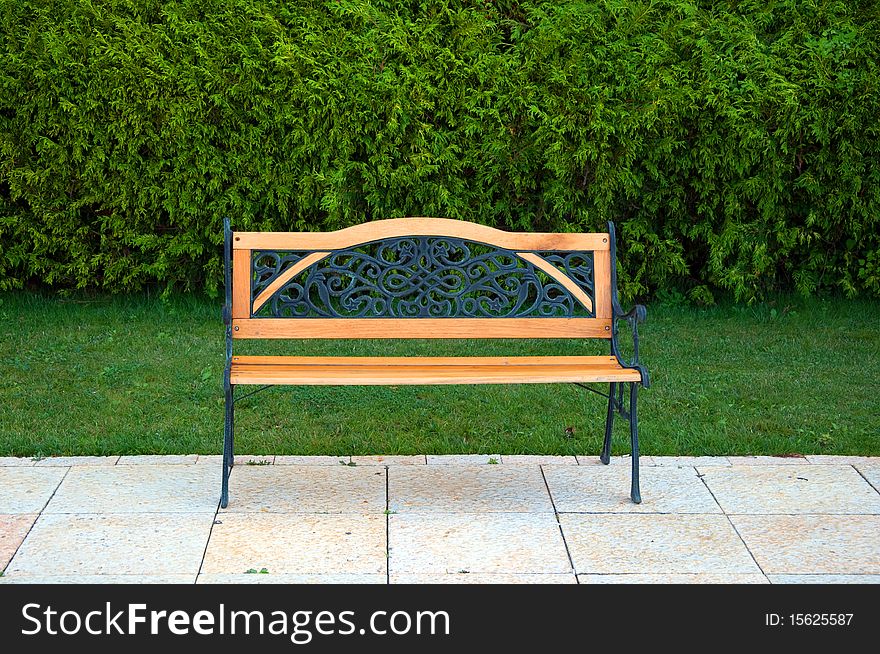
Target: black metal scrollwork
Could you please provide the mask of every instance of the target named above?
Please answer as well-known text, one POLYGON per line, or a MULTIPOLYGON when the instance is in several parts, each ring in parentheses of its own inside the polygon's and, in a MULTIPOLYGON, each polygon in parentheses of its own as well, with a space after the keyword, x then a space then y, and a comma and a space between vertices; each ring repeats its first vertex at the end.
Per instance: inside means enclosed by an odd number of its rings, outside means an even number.
POLYGON ((591 298, 593 289, 593 269, 592 252, 565 252, 561 253, 541 252, 540 256, 553 265, 584 290, 588 290, 591 298))
MULTIPOLYGON (((592 317, 594 312, 577 299, 559 281, 509 250, 455 238, 415 236, 383 240, 333 252, 287 281, 262 307, 255 308, 254 317, 392 318, 397 317, 592 317)), ((536 253, 558 270, 561 277, 567 277, 593 299, 593 261, 591 252, 550 252, 536 253)), ((253 298, 257 297, 275 278, 311 252, 256 251, 253 255, 253 298)))
POLYGON ((262 251, 254 253, 252 260, 252 293, 255 298, 271 283, 273 279, 291 265, 295 264, 309 253, 305 252, 293 252, 262 251))

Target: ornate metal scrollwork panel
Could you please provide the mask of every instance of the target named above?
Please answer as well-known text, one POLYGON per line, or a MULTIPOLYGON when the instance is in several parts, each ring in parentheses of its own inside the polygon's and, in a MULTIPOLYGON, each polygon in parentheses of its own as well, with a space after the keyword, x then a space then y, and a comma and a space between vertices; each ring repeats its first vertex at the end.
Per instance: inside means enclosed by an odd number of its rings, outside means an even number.
POLYGON ((252 258, 252 297, 254 298, 264 291, 275 278, 290 266, 295 264, 306 256, 309 252, 265 251, 254 251, 252 258))
MULTIPOLYGON (((562 283, 567 277, 593 303, 593 252, 535 252, 560 274, 549 274, 511 251, 480 243, 446 237, 412 236, 384 240, 330 252, 326 256, 287 279, 264 304, 253 308, 253 317, 349 318, 542 317, 594 317, 594 309, 580 300, 562 283)), ((260 295, 278 278, 312 252, 301 251, 254 251, 252 257, 252 300, 260 295)))

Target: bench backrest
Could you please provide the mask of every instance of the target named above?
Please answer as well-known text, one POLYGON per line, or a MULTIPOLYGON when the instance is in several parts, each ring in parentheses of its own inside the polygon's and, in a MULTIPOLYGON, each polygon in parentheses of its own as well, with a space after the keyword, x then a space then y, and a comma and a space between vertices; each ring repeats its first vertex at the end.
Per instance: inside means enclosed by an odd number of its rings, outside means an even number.
POLYGON ((226 220, 227 294, 234 338, 611 338, 613 278, 613 226, 608 233, 512 233, 469 222, 436 218, 403 218, 375 221, 332 232, 231 232, 226 220))

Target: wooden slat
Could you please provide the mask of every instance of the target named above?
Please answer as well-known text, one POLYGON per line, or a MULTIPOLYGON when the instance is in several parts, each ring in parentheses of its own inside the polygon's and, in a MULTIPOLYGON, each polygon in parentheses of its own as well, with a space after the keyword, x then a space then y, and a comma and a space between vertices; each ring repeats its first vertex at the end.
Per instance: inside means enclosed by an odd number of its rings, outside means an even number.
POLYGON ((587 295, 585 291, 561 271, 550 263, 535 253, 517 252, 516 255, 529 262, 552 278, 565 288, 584 306, 592 312, 593 304, 592 299, 587 295))
MULTIPOLYGON (((442 376, 456 375, 460 372, 485 371, 497 374, 507 374, 515 376, 546 375, 556 372, 583 373, 588 375, 621 373, 625 376, 630 373, 620 366, 584 365, 527 365, 519 366, 510 364, 497 366, 485 365, 402 365, 398 366, 386 365, 344 365, 340 364, 325 366, 315 365, 262 366, 258 365, 240 365, 232 367, 233 372, 244 375, 255 374, 283 377, 290 374, 296 375, 301 374, 320 376, 345 376, 351 374, 359 374, 364 371, 370 374, 383 375, 391 377, 428 374, 442 376)), ((635 378, 640 377, 636 370, 635 378)))
POLYGON ((250 317, 250 305, 251 285, 250 281, 251 267, 251 254, 250 250, 233 250, 233 269, 232 274, 233 278, 232 309, 232 315, 233 319, 245 319, 250 317))
POLYGON ((611 263, 610 250, 594 251, 594 294, 596 302, 596 309, 595 314, 597 319, 606 319, 610 322, 612 315, 611 290, 611 263))
POLYGON ((608 249, 608 235, 601 233, 528 233, 506 232, 482 225, 465 221, 439 218, 414 217, 374 221, 331 232, 235 232, 232 246, 237 249, 310 250, 329 250, 340 249, 387 238, 411 236, 433 236, 461 238, 513 250, 591 251, 608 249))
POLYGON ((360 319, 345 318, 339 319, 286 319, 265 318, 233 320, 233 337, 238 338, 313 339, 354 339, 365 338, 388 339, 423 338, 430 339, 475 338, 610 338, 610 319, 577 318, 430 318, 360 319))
POLYGON ((279 356, 237 355, 232 357, 233 366, 292 366, 315 365, 329 366, 340 365, 410 366, 481 365, 508 366, 553 365, 604 366, 618 365, 615 356, 551 356, 453 357, 414 357, 324 356, 279 356))
POLYGON ((425 385, 535 383, 639 381, 640 377, 638 371, 616 367, 545 366, 404 366, 397 368, 386 366, 301 366, 292 368, 269 366, 258 366, 255 370, 233 368, 231 372, 231 383, 247 385, 260 384, 311 385, 425 385))
POLYGON ((373 375, 365 373, 354 376, 329 377, 325 376, 275 376, 268 374, 231 374, 230 380, 233 385, 283 385, 328 386, 384 385, 388 386, 407 385, 515 384, 541 383, 545 384, 556 383, 639 382, 638 371, 624 370, 618 373, 610 374, 579 372, 562 372, 544 375, 521 376, 503 375, 480 371, 469 374, 458 374, 450 376, 430 375, 412 375, 390 378, 381 374, 373 375))
POLYGON ((305 269, 321 260, 330 254, 329 252, 313 252, 295 263, 286 270, 279 273, 277 277, 254 299, 252 312, 256 314, 260 309, 271 297, 277 291, 281 288, 289 281, 305 269))

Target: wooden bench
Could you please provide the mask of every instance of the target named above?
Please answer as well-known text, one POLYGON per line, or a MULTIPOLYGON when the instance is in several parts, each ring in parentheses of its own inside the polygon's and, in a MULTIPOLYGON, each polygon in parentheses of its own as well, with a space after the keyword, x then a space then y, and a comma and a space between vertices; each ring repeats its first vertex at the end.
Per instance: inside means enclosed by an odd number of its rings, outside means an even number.
POLYGON ((369 385, 438 384, 609 383, 608 402, 602 462, 609 464, 614 413, 629 420, 632 452, 631 501, 640 503, 637 390, 650 384, 646 368, 639 363, 637 324, 645 319, 645 308, 639 305, 625 314, 618 304, 614 225, 609 223, 607 233, 509 233, 466 221, 432 218, 407 218, 375 221, 328 233, 233 232, 225 219, 226 300, 225 424, 221 506, 228 505, 228 480, 234 460, 234 391, 238 385, 369 385), (233 340, 240 339, 366 339, 476 338, 517 339, 579 338, 608 340, 611 356, 406 357, 233 356, 233 340), (632 360, 623 359, 618 344, 618 328, 622 319, 631 326, 634 346, 632 360))

